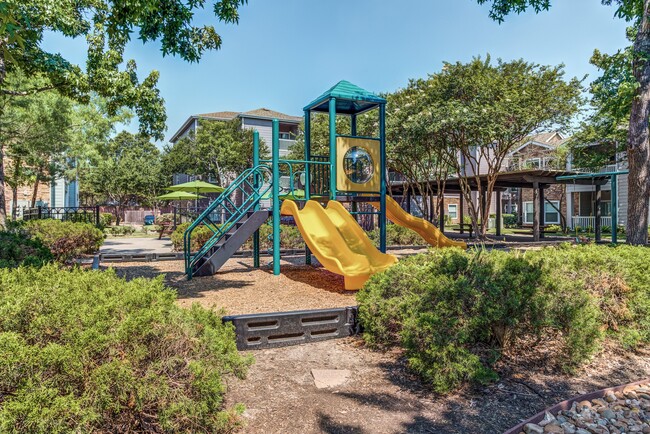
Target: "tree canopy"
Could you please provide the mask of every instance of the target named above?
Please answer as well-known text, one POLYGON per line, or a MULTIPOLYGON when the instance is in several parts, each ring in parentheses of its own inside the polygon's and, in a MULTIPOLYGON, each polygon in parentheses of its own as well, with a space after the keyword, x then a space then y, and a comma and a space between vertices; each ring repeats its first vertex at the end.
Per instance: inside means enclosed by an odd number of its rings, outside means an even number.
MULTIPOLYGON (((616 16, 632 23, 632 27, 628 32, 634 42, 630 48, 613 56, 601 55, 597 50, 591 60, 605 72, 592 86, 597 115, 593 119, 593 123, 582 129, 586 139, 606 140, 619 136, 618 128, 622 126, 620 122, 627 117, 629 120, 625 142, 626 157, 629 170, 628 183, 627 242, 631 244, 648 244, 648 221, 650 213, 650 20, 650 0, 601 0, 602 5, 616 6, 616 16), (593 137, 599 134, 606 135, 603 139, 593 137)), ((477 0, 479 4, 491 3, 490 16, 500 22, 510 13, 521 13, 531 7, 536 13, 550 8, 550 0, 477 0)))

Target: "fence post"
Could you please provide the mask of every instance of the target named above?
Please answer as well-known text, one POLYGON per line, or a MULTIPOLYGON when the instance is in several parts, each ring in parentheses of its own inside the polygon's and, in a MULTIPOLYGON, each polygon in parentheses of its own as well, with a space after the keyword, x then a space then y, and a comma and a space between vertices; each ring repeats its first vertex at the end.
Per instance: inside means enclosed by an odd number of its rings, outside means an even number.
POLYGON ((100 225, 100 209, 99 205, 96 205, 95 208, 95 223, 96 227, 99 227, 100 225))
POLYGON ((37 215, 39 220, 41 219, 42 215, 42 208, 39 204, 38 209, 38 213, 37 215))

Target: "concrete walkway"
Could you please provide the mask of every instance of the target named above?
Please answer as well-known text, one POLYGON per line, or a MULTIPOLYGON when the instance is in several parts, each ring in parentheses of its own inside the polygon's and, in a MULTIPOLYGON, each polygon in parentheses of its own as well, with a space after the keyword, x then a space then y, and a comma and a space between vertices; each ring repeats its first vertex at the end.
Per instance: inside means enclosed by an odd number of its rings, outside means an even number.
POLYGON ((135 254, 158 253, 168 253, 172 252, 172 244, 169 238, 164 238, 160 240, 156 238, 107 238, 100 250, 100 254, 135 254))

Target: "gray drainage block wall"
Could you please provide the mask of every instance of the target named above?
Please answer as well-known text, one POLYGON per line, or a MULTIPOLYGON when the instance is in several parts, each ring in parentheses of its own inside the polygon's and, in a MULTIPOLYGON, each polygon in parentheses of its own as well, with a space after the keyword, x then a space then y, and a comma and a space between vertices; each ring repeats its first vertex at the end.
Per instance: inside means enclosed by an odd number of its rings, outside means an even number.
POLYGON ((223 317, 223 322, 232 322, 235 328, 237 346, 238 350, 246 350, 279 347, 336 338, 351 336, 359 332, 357 317, 358 307, 353 307, 285 312, 228 316, 223 317))

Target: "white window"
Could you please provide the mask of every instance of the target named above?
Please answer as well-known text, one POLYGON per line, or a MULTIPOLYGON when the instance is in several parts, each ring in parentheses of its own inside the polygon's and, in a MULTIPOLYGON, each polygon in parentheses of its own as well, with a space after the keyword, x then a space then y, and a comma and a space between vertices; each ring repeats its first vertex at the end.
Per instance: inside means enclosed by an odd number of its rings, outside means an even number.
MULTIPOLYGON (((544 224, 560 224, 560 215, 558 211, 559 207, 559 201, 548 201, 545 203, 544 216, 544 224)), ((524 216, 523 214, 525 224, 533 224, 534 215, 534 211, 533 202, 524 202, 524 216)))
POLYGON ((538 156, 537 158, 530 158, 526 160, 525 164, 527 168, 532 169, 539 169, 541 166, 541 160, 538 156))
POLYGON ((290 133, 288 132, 279 132, 279 139, 283 139, 287 140, 291 139, 290 133))
POLYGON ((457 204, 448 204, 448 214, 451 219, 457 219, 458 217, 458 208, 457 204))

